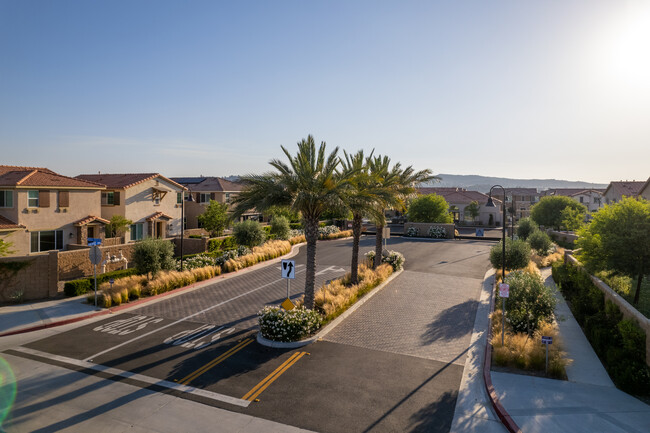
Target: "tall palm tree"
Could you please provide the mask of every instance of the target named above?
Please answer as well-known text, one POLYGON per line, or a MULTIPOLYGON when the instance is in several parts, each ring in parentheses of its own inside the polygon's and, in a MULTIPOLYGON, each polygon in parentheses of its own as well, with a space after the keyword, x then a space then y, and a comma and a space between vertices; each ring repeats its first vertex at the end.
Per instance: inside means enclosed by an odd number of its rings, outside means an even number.
POLYGON ((416 172, 411 165, 403 169, 399 161, 390 169, 390 158, 386 156, 377 156, 368 161, 369 170, 375 180, 379 183, 378 186, 391 192, 390 199, 384 202, 379 202, 376 210, 374 216, 376 227, 376 237, 374 266, 375 268, 381 264, 382 255, 383 229, 386 223, 384 213, 385 208, 403 209, 405 207, 406 199, 416 191, 416 186, 421 183, 432 180, 439 180, 439 178, 433 175, 430 169, 421 170, 416 172))
POLYGON ((328 155, 326 155, 326 143, 322 141, 317 151, 313 136, 309 136, 298 143, 298 152, 293 157, 284 146, 280 146, 288 159, 288 164, 277 159, 270 160, 270 164, 276 171, 265 173, 261 175, 249 175, 242 177, 245 187, 236 200, 234 215, 239 216, 251 208, 263 211, 274 205, 287 206, 293 210, 302 214, 307 244, 307 256, 304 306, 313 310, 316 261, 316 246, 318 238, 318 225, 321 214, 328 208, 341 205, 341 198, 351 175, 337 175, 336 169, 340 161, 337 156, 338 146, 328 155))

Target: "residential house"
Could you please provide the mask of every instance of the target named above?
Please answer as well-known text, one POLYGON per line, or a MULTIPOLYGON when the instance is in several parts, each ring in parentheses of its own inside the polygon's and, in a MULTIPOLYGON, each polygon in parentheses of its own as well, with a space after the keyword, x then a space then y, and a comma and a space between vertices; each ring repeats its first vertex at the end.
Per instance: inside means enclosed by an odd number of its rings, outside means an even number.
POLYGON ((77 179, 104 184, 106 188, 98 199, 101 205, 101 217, 108 221, 115 215, 120 215, 133 222, 125 236, 125 241, 136 241, 148 237, 165 238, 181 234, 181 216, 182 194, 185 188, 176 182, 157 173, 113 174, 103 174, 83 174, 76 177, 77 179))
POLYGON ((515 220, 519 220, 522 218, 530 217, 530 211, 533 205, 540 201, 540 194, 536 188, 506 188, 506 206, 508 213, 512 215, 514 214, 515 220))
POLYGON ((589 212, 595 212, 604 206, 603 199, 603 194, 606 189, 592 189, 570 188, 557 188, 551 189, 542 192, 542 196, 566 196, 571 198, 582 204, 587 208, 589 212))
POLYGON ((501 225, 503 212, 501 208, 502 200, 498 198, 498 195, 493 196, 493 201, 496 207, 486 207, 489 198, 486 194, 476 191, 469 191, 463 188, 447 187, 421 187, 417 189, 417 193, 422 195, 431 194, 436 194, 444 197, 450 207, 450 211, 454 216, 454 222, 474 222, 474 220, 465 209, 473 202, 477 202, 479 206, 479 215, 475 221, 483 225, 501 225))
POLYGON ((650 178, 649 178, 642 187, 639 194, 640 197, 646 200, 650 200, 650 178))
MULTIPOLYGON (((218 177, 202 177, 176 177, 171 179, 187 188, 185 206, 185 229, 192 229, 201 228, 201 224, 198 220, 198 216, 204 213, 207 206, 211 200, 228 204, 230 211, 231 204, 241 191, 243 187, 240 183, 234 182, 218 177)), ((243 214, 242 219, 259 219, 259 213, 254 210, 243 214)))
POLYGON ((605 202, 605 204, 613 204, 621 201, 623 197, 638 197, 647 182, 643 181, 611 181, 603 194, 605 202))
POLYGON ((87 244, 87 238, 104 238, 106 220, 101 217, 100 196, 105 189, 104 185, 91 181, 73 178, 58 174, 46 168, 10 166, 2 165, 0 169, 0 239, 12 243, 13 255, 18 256, 65 249, 71 244, 87 244))

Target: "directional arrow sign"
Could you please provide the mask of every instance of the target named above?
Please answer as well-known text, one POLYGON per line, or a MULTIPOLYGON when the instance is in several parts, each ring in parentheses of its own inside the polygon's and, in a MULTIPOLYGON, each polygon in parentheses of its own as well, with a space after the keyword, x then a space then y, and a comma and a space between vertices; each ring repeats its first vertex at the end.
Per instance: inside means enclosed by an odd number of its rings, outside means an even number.
POLYGON ((295 279, 295 261, 293 260, 282 260, 281 263, 281 277, 287 279, 295 279))

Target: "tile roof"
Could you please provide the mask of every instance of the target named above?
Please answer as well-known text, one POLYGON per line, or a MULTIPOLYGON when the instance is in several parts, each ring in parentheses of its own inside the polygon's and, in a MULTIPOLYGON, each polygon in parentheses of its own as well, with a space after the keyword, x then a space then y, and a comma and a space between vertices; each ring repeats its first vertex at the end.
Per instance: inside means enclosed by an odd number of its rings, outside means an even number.
POLYGON ((158 177, 183 189, 183 186, 172 180, 163 176, 158 173, 135 173, 113 174, 108 173, 104 174, 100 173, 98 174, 83 174, 76 176, 76 178, 99 183, 106 185, 107 188, 113 189, 126 189, 154 178, 158 177))
POLYGON ((232 182, 219 177, 186 177, 184 178, 171 178, 175 181, 188 187, 193 192, 238 192, 243 189, 243 185, 240 183, 232 182))
POLYGON ((91 215, 88 215, 88 216, 73 223, 73 225, 78 226, 82 226, 92 222, 96 221, 100 222, 104 224, 109 224, 110 222, 109 220, 103 219, 103 218, 91 215))
POLYGON ((0 215, 0 230, 5 230, 22 229, 26 228, 25 226, 18 224, 17 224, 6 218, 0 215))
POLYGON ((555 195, 560 196, 572 196, 580 193, 584 191, 594 191, 604 193, 605 189, 589 188, 553 188, 544 191, 540 194, 543 196, 551 196, 555 195))
POLYGON ((538 195, 538 192, 536 188, 504 188, 506 189, 506 193, 507 195, 511 194, 520 195, 538 195))
POLYGON ((151 215, 146 218, 146 221, 153 221, 161 218, 171 220, 174 218, 162 212, 157 212, 151 215))
POLYGON ((647 183, 644 181, 612 181, 609 185, 605 191, 606 194, 611 188, 616 195, 621 196, 635 197, 639 195, 643 187, 647 183))
POLYGON ((6 166, 0 166, 0 186, 21 187, 36 187, 59 188, 87 188, 104 189, 104 185, 99 183, 91 182, 61 175, 45 168, 6 166))

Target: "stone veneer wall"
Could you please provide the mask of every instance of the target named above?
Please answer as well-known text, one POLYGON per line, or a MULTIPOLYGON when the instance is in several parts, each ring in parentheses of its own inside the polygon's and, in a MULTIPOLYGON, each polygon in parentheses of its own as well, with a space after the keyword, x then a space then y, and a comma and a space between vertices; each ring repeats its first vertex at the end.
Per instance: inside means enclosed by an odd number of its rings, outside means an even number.
MULTIPOLYGON (((81 249, 59 252, 58 265, 58 270, 59 280, 70 280, 94 275, 93 274, 93 266, 90 261, 89 254, 89 247, 81 249)), ((129 267, 132 267, 132 259, 135 243, 110 246, 100 246, 103 255, 103 259, 107 259, 107 254, 119 256, 121 250, 123 255, 128 261, 129 267)), ((114 263, 107 263, 106 268, 106 272, 124 268, 124 262, 118 262, 114 263)), ((97 265, 97 274, 101 273, 101 265, 97 265)))
MULTIPOLYGON (((207 237, 203 238, 183 238, 183 255, 186 256, 186 255, 202 253, 207 252, 209 239, 207 237)), ((172 238, 175 248, 175 255, 180 257, 180 237, 172 238)))
POLYGON ((455 236, 455 228, 454 224, 438 223, 423 223, 407 222, 404 226, 404 234, 406 235, 410 227, 414 227, 419 228, 419 237, 428 237, 428 232, 430 227, 435 226, 443 227, 445 230, 447 235, 447 239, 453 239, 455 236))
POLYGON ((46 254, 5 258, 0 259, 0 263, 17 262, 24 261, 29 262, 28 266, 15 273, 2 269, 0 271, 0 302, 10 302, 14 296, 20 295, 21 299, 26 301, 29 300, 46 299, 57 295, 57 275, 58 271, 57 264, 57 259, 58 251, 53 251, 46 254))

